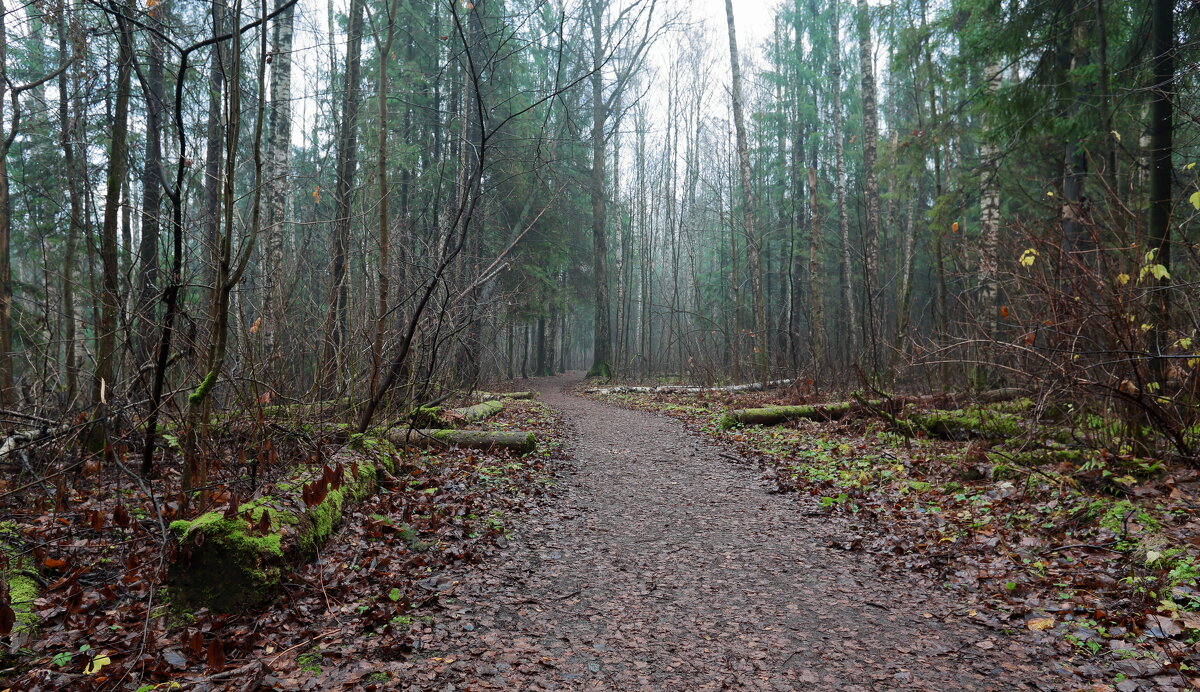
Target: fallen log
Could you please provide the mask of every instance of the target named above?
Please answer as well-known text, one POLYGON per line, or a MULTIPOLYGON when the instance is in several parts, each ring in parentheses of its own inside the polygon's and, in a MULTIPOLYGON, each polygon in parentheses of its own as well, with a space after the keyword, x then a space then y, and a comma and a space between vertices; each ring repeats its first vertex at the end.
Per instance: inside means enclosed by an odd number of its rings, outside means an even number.
POLYGON ((489 450, 494 449, 505 449, 520 453, 527 453, 533 451, 537 442, 536 436, 531 432, 505 431, 406 429, 394 429, 387 434, 388 441, 398 446, 409 446, 422 448, 455 446, 466 448, 489 450))
POLYGON ((516 392, 493 393, 489 392, 475 392, 471 395, 483 401, 500 400, 504 399, 521 400, 531 400, 536 398, 537 393, 532 391, 520 391, 516 392))
POLYGON ((856 402, 839 402, 831 404, 791 406, 784 405, 732 410, 725 413, 718 422, 720 429, 728 429, 739 426, 752 425, 775 425, 791 420, 801 419, 830 421, 842 418, 856 406, 856 402))
POLYGON ((0 522, 0 551, 3 555, 4 564, 0 572, 8 598, 7 606, 12 610, 12 625, 8 635, 10 648, 18 647, 37 629, 38 617, 33 611, 33 603, 39 596, 39 583, 36 578, 36 565, 28 553, 23 535, 15 521, 0 522))
POLYGON ((682 385, 642 386, 628 386, 622 385, 605 388, 593 388, 585 389, 584 393, 593 394, 648 393, 692 393, 757 391, 789 385, 796 381, 793 379, 768 381, 765 385, 761 383, 752 383, 715 387, 710 387, 682 385))
POLYGON ((0 444, 0 459, 6 457, 20 446, 62 436, 77 430, 79 426, 71 425, 53 426, 48 426, 36 429, 14 432, 6 437, 0 444))
POLYGON ((276 486, 276 495, 266 495, 241 504, 232 498, 229 507, 208 512, 195 519, 174 521, 168 526, 178 541, 177 559, 170 565, 167 582, 175 602, 186 608, 205 607, 217 612, 229 613, 270 602, 279 591, 283 576, 294 566, 314 556, 331 535, 348 508, 374 493, 380 471, 395 471, 394 447, 382 439, 362 437, 333 464, 298 467, 276 486))
POLYGON ((473 423, 478 422, 498 413, 502 410, 504 405, 502 401, 498 400, 489 400, 475 405, 456 409, 452 409, 445 412, 448 420, 454 421, 459 420, 469 423, 473 423))

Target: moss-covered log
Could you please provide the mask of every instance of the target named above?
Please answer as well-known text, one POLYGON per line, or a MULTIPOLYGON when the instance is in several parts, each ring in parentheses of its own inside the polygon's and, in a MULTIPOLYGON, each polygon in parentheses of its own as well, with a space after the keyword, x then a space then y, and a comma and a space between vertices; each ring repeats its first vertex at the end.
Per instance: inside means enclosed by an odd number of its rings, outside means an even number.
POLYGON ((298 467, 288 479, 277 484, 277 496, 265 496, 241 504, 232 512, 228 508, 211 511, 195 519, 171 522, 170 529, 179 541, 176 560, 172 564, 168 578, 175 602, 187 608, 205 607, 218 612, 235 612, 249 606, 269 602, 277 593, 284 573, 314 555, 330 536, 348 508, 374 492, 381 469, 393 471, 395 448, 384 440, 360 437, 356 442, 357 451, 348 452, 333 465, 298 467))
POLYGON ((454 446, 478 449, 505 449, 520 453, 530 453, 536 446, 536 436, 530 432, 503 431, 453 430, 414 430, 396 429, 388 433, 388 440, 398 446, 412 446, 424 448, 433 447, 447 447, 454 446))
POLYGON ((39 595, 39 583, 36 577, 36 566, 27 552, 24 538, 15 522, 0 522, 0 551, 3 555, 3 567, 0 571, 0 577, 4 582, 8 596, 8 604, 12 609, 15 617, 9 640, 15 643, 21 641, 36 629, 39 620, 33 612, 33 604, 39 595))
POLYGON ((827 421, 840 419, 850 412, 855 405, 855 402, 838 402, 829 404, 792 406, 772 406, 755 408, 730 410, 723 415, 719 421, 719 426, 723 429, 729 429, 741 425, 775 425, 791 420, 803 419, 827 421))
POLYGON ((502 401, 498 400, 489 400, 475 405, 461 408, 448 410, 446 413, 449 420, 461 420, 468 423, 474 423, 485 419, 500 412, 504 405, 502 401))

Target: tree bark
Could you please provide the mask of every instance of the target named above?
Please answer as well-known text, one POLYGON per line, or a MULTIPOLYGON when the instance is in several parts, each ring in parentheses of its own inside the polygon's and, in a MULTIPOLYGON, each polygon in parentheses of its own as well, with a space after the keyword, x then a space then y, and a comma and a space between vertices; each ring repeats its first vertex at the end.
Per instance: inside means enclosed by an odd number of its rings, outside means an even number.
POLYGON ((117 322, 120 305, 118 254, 118 235, 120 220, 122 186, 126 177, 128 159, 127 142, 133 42, 131 26, 125 18, 125 13, 133 9, 127 5, 118 5, 114 3, 111 8, 117 16, 118 35, 117 80, 105 198, 105 205, 100 243, 102 271, 100 305, 100 321, 97 327, 97 345, 95 379, 93 386, 93 402, 98 405, 103 405, 112 386, 115 373, 117 322))
POLYGON ((741 188, 742 213, 753 304, 755 335, 754 353, 757 377, 764 382, 769 378, 769 362, 766 311, 761 262, 761 240, 758 235, 756 224, 747 132, 744 117, 742 78, 738 50, 732 0, 725 0, 732 78, 732 105, 741 188))
POLYGON ((833 2, 832 23, 831 71, 833 98, 833 135, 835 151, 835 196, 841 245, 842 283, 842 303, 847 318, 846 329, 846 356, 853 360, 858 352, 858 339, 861 329, 853 288, 853 267, 847 210, 845 178, 844 133, 842 106, 840 19, 839 14, 840 0, 833 2))
POLYGON ((878 352, 877 343, 879 334, 880 306, 877 297, 879 274, 880 201, 878 179, 876 171, 878 126, 876 90, 870 16, 866 0, 858 0, 858 29, 863 118, 863 167, 864 195, 866 207, 866 235, 864 273, 866 296, 868 338, 870 342, 870 355, 874 366, 878 367, 878 352))
POLYGON ((324 386, 327 392, 332 390, 341 374, 344 348, 349 328, 349 288, 347 255, 349 248, 354 180, 358 165, 357 148, 357 134, 361 89, 361 48, 363 28, 364 0, 351 0, 345 80, 342 95, 341 119, 338 140, 337 175, 335 193, 335 217, 333 223, 333 250, 326 349, 324 386))
MULTIPOLYGON (((980 182, 980 217, 981 233, 979 257, 980 289, 980 316, 985 332, 985 338, 992 338, 997 334, 998 318, 997 296, 998 292, 998 261, 997 254, 1000 220, 999 165, 999 150, 993 141, 989 123, 985 118, 983 137, 980 148, 981 167, 980 182)), ((984 72, 988 90, 994 93, 1000 89, 1003 65, 998 62, 989 65, 984 72)))
MULTIPOLYGON (((270 113, 268 126, 266 194, 265 261, 262 310, 264 350, 268 360, 276 357, 279 344, 279 332, 284 322, 284 302, 282 273, 284 239, 287 232, 286 218, 292 129, 291 112, 291 79, 294 13, 294 6, 289 6, 276 17, 273 29, 270 89, 270 113)), ((277 0, 281 4, 288 0, 277 0)))
POLYGON ((810 286, 811 342, 812 365, 814 372, 821 372, 825 363, 825 346, 826 340, 824 320, 823 287, 824 278, 821 257, 822 249, 817 169, 809 167, 807 173, 810 198, 809 205, 810 221, 809 264, 808 269, 810 286))
POLYGON ((603 85, 604 49, 602 26, 605 3, 600 0, 591 0, 592 68, 591 82, 593 107, 591 141, 592 147, 591 193, 593 248, 594 344, 593 363, 587 375, 605 378, 612 376, 611 350, 611 325, 608 271, 608 247, 606 221, 606 167, 607 159, 606 136, 607 107, 603 85))
MULTIPOLYGON (((145 157, 141 181, 142 208, 140 218, 140 236, 138 250, 138 266, 139 285, 134 333, 137 339, 135 349, 138 369, 150 360, 154 328, 154 305, 157 299, 159 270, 158 257, 161 222, 162 164, 162 148, 161 143, 164 77, 163 72, 163 48, 161 38, 153 31, 148 31, 147 40, 149 44, 146 79, 144 84, 146 101, 145 157)), ((152 5, 147 14, 150 27, 158 27, 166 3, 152 5)))
MULTIPOLYGON (((1173 170, 1173 104, 1176 86, 1174 58, 1175 44, 1174 18, 1175 0, 1153 0, 1152 37, 1152 69, 1150 117, 1150 172, 1149 217, 1149 245, 1154 254, 1153 261, 1169 270, 1171 266, 1171 236, 1170 227, 1173 196, 1172 186, 1173 170)), ((1171 279, 1168 274, 1158 281, 1159 288, 1151 292, 1151 315, 1150 350, 1155 357, 1153 364, 1153 375, 1160 384, 1166 380, 1167 359, 1160 357, 1170 343, 1170 328, 1171 314, 1170 291, 1171 279)))

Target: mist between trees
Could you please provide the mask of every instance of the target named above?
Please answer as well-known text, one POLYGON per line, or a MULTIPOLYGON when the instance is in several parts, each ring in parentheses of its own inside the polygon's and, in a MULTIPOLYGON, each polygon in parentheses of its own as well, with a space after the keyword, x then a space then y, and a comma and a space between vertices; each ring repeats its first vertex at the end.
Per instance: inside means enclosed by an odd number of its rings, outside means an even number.
POLYGON ((1196 445, 1198 244, 1197 5, 1169 0, 780 2, 763 46, 738 45, 732 0, 725 25, 704 26, 676 4, 649 0, 418 2, 409 1, 183 3, 62 2, 3 7, 0 163, 0 407, 10 429, 5 454, 44 438, 79 436, 111 452, 116 439, 151 475, 164 455, 183 459, 182 489, 207 485, 203 448, 214 412, 302 402, 341 402, 340 415, 362 432, 380 417, 483 382, 583 368, 602 378, 720 383, 795 377, 817 389, 862 386, 936 391, 1017 387, 1090 405, 1119 420, 1135 445, 1194 458, 1196 445), (163 425, 180 433, 170 449, 161 451, 163 425))

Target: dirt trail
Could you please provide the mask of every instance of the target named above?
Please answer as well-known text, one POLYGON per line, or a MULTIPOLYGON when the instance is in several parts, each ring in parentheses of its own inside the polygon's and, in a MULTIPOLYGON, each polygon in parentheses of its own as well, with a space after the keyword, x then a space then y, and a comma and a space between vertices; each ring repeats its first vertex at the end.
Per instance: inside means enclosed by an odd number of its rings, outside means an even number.
POLYGON ((551 509, 526 519, 509 547, 463 577, 448 608, 458 618, 449 622, 437 656, 455 661, 424 680, 422 689, 785 690, 973 690, 1066 689, 1028 643, 975 626, 947 594, 929 591, 905 573, 887 574, 886 559, 826 546, 849 529, 834 518, 804 516, 788 495, 772 494, 753 468, 732 463, 707 442, 667 417, 613 407, 564 393, 574 379, 556 378, 537 381, 544 402, 559 410, 572 426, 572 470, 551 509))

